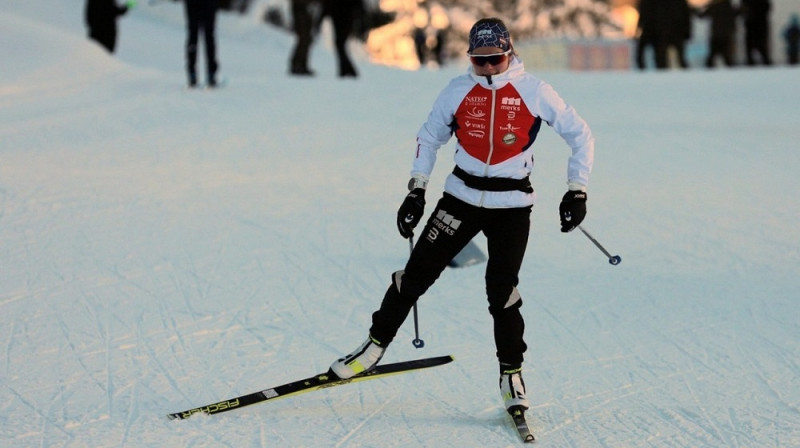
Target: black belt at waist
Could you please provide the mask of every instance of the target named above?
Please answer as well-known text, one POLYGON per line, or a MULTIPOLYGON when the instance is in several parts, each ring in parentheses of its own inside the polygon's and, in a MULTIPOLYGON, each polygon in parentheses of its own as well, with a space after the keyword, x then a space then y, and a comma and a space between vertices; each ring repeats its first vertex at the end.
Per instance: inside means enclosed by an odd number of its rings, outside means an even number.
POLYGON ((521 191, 527 193, 533 193, 533 188, 528 177, 522 179, 500 178, 481 177, 472 175, 468 173, 456 165, 452 173, 464 182, 466 186, 477 190, 497 192, 508 191, 521 191))

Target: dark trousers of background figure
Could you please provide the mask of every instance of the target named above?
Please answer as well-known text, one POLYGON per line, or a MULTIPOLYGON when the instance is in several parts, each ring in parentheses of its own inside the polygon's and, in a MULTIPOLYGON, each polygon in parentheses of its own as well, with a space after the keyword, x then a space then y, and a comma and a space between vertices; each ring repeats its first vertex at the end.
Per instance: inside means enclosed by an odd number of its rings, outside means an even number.
MULTIPOLYGON (((486 295, 494 325, 494 336, 498 360, 502 363, 514 366, 521 366, 527 346, 523 340, 524 324, 520 309, 523 300, 513 300, 519 297, 516 286, 529 235, 531 207, 504 209, 486 209, 469 205, 445 193, 422 231, 418 233, 418 240, 400 278, 395 274, 378 311, 373 314, 370 334, 379 341, 387 344, 392 341, 416 301, 437 279, 454 256, 480 231, 487 237, 488 259, 485 276, 486 295)), ((463 302, 453 306, 473 306, 472 301, 480 297, 477 292, 474 296, 457 298, 463 302)))
POLYGON ((194 0, 184 0, 187 23, 186 62, 187 73, 190 85, 195 85, 197 81, 196 69, 199 35, 202 31, 204 41, 207 81, 209 85, 215 85, 218 66, 216 57, 215 26, 216 8, 212 2, 198 2, 194 0))
POLYGON ((748 65, 756 65, 760 63, 764 65, 772 65, 769 43, 769 23, 747 23, 745 29, 745 36, 746 58, 748 65))
POLYGON ((675 51, 677 57, 677 61, 680 68, 685 69, 689 67, 686 57, 685 42, 681 40, 673 43, 668 46, 667 53, 668 53, 669 48, 673 48, 675 51))
POLYGON ((354 23, 354 13, 352 9, 346 8, 334 8, 330 13, 333 24, 336 53, 338 61, 338 73, 340 77, 356 77, 358 74, 348 54, 346 44, 353 31, 354 23))
POLYGON ((685 45, 682 40, 678 40, 671 42, 655 38, 650 38, 640 37, 636 43, 636 59, 637 67, 642 70, 646 69, 645 55, 647 46, 650 46, 653 50, 654 61, 656 69, 668 69, 670 65, 669 62, 669 49, 674 48, 676 54, 678 65, 682 68, 688 68, 688 63, 685 56, 685 45))
POLYGON ((791 45, 791 43, 787 49, 787 63, 790 65, 798 65, 800 62, 800 48, 796 45, 791 45))
POLYGON ((444 56, 443 52, 444 46, 444 41, 446 37, 446 30, 436 30, 434 44, 432 48, 429 47, 428 38, 428 29, 418 28, 414 32, 414 39, 416 52, 420 65, 425 65, 428 60, 434 59, 438 65, 442 66, 444 63, 444 56))
POLYGON ((646 67, 645 59, 647 47, 651 48, 653 52, 654 64, 657 69, 664 69, 668 68, 668 49, 666 45, 656 39, 650 39, 640 38, 637 40, 636 51, 636 55, 637 67, 643 71, 646 67))
POLYGON ((793 23, 784 29, 783 33, 783 37, 785 41, 787 63, 790 65, 797 65, 800 61, 800 27, 793 23))
POLYGON ((312 15, 309 9, 310 3, 308 0, 293 0, 291 5, 293 29, 295 34, 296 41, 290 62, 290 73, 298 75, 309 75, 313 74, 308 65, 309 54, 313 39, 312 33, 313 23, 312 15))
POLYGON ((735 65, 733 54, 734 46, 731 38, 720 38, 714 37, 710 39, 709 46, 709 53, 706 60, 706 67, 711 68, 715 66, 715 61, 718 56, 722 57, 724 65, 729 67, 735 65))
POLYGON ((87 0, 85 6, 84 15, 84 19, 89 31, 89 37, 98 43, 109 52, 114 53, 117 39, 117 22, 118 18, 126 13, 128 9, 126 5, 121 7, 116 4, 116 0, 87 0))
POLYGON ((108 52, 113 53, 115 49, 117 33, 116 29, 108 29, 100 28, 102 29, 92 28, 89 33, 89 37, 97 42, 103 46, 108 52))

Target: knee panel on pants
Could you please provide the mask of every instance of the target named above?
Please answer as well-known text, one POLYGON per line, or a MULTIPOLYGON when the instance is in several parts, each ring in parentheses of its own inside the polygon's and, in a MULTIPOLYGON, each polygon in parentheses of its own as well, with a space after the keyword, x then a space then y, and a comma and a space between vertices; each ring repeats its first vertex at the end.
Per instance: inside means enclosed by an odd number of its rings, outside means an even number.
POLYGON ((400 296, 401 300, 408 301, 413 303, 426 291, 428 287, 415 280, 410 278, 406 275, 403 269, 392 274, 392 280, 393 284, 400 296))
POLYGON ((491 287, 487 287, 487 291, 489 303, 489 310, 492 315, 496 315, 508 309, 517 309, 521 307, 522 303, 522 298, 517 288, 512 286, 509 293, 494 291, 493 292, 491 287))

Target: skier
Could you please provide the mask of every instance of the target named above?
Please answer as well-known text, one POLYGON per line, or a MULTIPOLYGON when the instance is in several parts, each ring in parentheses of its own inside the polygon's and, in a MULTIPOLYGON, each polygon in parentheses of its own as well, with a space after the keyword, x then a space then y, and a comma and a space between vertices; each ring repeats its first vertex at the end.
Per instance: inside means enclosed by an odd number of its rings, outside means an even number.
POLYGON ((797 65, 800 60, 800 16, 793 14, 788 25, 783 32, 783 36, 786 43, 787 61, 788 65, 797 65))
POLYGON ((361 0, 292 0, 293 30, 295 34, 295 45, 290 60, 289 73, 293 75, 306 76, 313 76, 314 72, 309 67, 308 61, 314 35, 319 29, 325 17, 330 17, 334 31, 334 43, 338 65, 338 76, 343 78, 348 77, 357 77, 357 71, 347 52, 347 40, 359 30, 364 31, 365 10, 361 0), (316 10, 321 8, 321 12, 316 10))
POLYGON ((117 35, 117 18, 127 13, 128 9, 134 6, 135 2, 131 0, 123 6, 118 6, 114 0, 87 0, 85 7, 85 22, 88 28, 90 38, 98 42, 110 53, 114 53, 117 35))
POLYGON ((733 6, 730 0, 712 0, 704 9, 697 14, 703 18, 710 18, 711 22, 711 29, 709 37, 709 52, 705 64, 707 68, 714 68, 717 56, 721 56, 725 65, 730 67, 735 65, 734 56, 735 52, 736 18, 739 13, 739 9, 733 6))
POLYGON ((637 26, 636 47, 636 60, 637 66, 640 70, 644 70, 647 65, 645 61, 645 54, 648 47, 653 50, 655 65, 658 69, 667 69, 667 52, 666 43, 663 38, 663 26, 662 22, 666 19, 658 9, 660 3, 656 0, 641 0, 637 7, 639 15, 637 26))
POLYGON ((745 29, 746 58, 747 64, 752 66, 757 65, 756 53, 761 64, 769 66, 772 65, 771 50, 769 42, 770 38, 770 21, 769 16, 772 6, 771 0, 742 0, 741 7, 744 19, 745 29))
POLYGON ((674 48, 677 56, 679 68, 686 69, 689 67, 685 49, 687 41, 691 39, 692 32, 691 15, 691 8, 686 0, 672 0, 666 3, 667 10, 666 14, 672 22, 673 26, 667 28, 667 48, 674 48))
POLYGON ((449 19, 445 10, 440 4, 436 3, 429 5, 426 0, 418 6, 417 11, 414 16, 414 21, 415 29, 413 34, 417 57, 421 66, 423 66, 430 60, 434 61, 438 66, 444 65, 446 39, 447 35, 447 30, 450 26, 449 19))
POLYGON ((484 232, 488 243, 488 259, 485 278, 489 310, 494 322, 494 337, 499 368, 501 396, 509 413, 516 415, 529 407, 522 375, 523 354, 527 347, 523 339, 524 323, 520 310, 522 299, 517 287, 518 275, 526 248, 530 229, 530 216, 535 197, 529 178, 533 164, 533 144, 543 122, 550 125, 572 149, 567 168, 568 189, 559 207, 562 232, 572 232, 585 217, 588 179, 593 162, 594 138, 588 125, 571 106, 565 103, 550 85, 527 72, 515 53, 506 25, 496 17, 477 21, 470 30, 468 53, 472 62, 468 72, 453 79, 437 98, 427 120, 419 131, 408 194, 397 212, 397 226, 401 237, 410 239, 424 212, 426 187, 434 166, 438 149, 454 134, 456 138, 455 169, 446 179, 443 195, 428 221, 404 269, 394 273, 379 309, 373 315, 368 337, 356 350, 331 364, 331 371, 341 378, 349 378, 372 369, 377 365, 416 301, 436 280, 453 257, 479 232, 484 232))
POLYGON ((669 48, 674 48, 676 52, 678 63, 681 68, 689 68, 685 56, 685 43, 691 36, 691 11, 686 0, 642 0, 639 4, 639 20, 637 25, 636 58, 637 67, 641 70, 646 69, 645 56, 646 47, 652 46, 654 54, 655 65, 657 69, 669 69, 668 52, 669 48))
POLYGON ((334 30, 334 40, 338 65, 338 76, 343 78, 348 77, 357 77, 358 73, 348 54, 347 47, 347 43, 350 37, 358 30, 363 31, 365 10, 362 0, 323 0, 323 16, 330 16, 334 30))
POLYGON ((204 37, 205 57, 207 72, 207 87, 217 87, 217 78, 218 64, 216 56, 215 21, 218 6, 216 0, 184 0, 187 25, 186 58, 186 65, 189 87, 195 88, 198 82, 196 68, 198 40, 201 30, 204 37))
POLYGON ((293 75, 311 76, 315 73, 308 68, 308 60, 311 46, 313 42, 313 24, 314 20, 311 8, 317 4, 319 0, 292 0, 291 4, 292 18, 292 26, 295 37, 295 45, 290 60, 289 73, 293 75))

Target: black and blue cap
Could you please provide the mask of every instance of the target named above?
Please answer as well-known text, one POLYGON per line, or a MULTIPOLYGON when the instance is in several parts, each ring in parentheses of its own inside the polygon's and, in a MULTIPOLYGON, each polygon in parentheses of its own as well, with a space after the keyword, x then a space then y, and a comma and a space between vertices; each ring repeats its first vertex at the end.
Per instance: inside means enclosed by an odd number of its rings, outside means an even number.
POLYGON ((493 47, 502 49, 504 51, 509 51, 511 47, 510 35, 508 29, 500 19, 492 18, 482 19, 475 23, 471 29, 469 35, 469 45, 468 54, 477 48, 486 47, 493 47))

